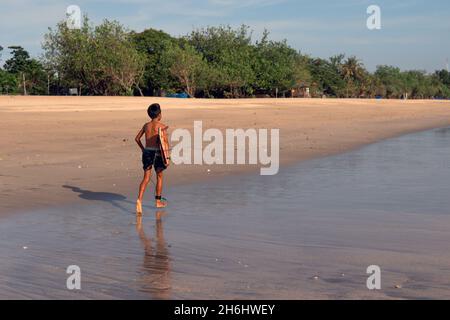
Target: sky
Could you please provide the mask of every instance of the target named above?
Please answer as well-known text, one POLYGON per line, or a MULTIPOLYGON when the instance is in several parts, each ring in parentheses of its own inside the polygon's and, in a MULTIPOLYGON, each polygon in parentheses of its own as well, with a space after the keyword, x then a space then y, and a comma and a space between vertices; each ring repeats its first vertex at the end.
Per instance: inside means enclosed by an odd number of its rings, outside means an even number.
MULTIPOLYGON (((303 53, 317 57, 328 58, 341 52, 348 56, 355 55, 360 58, 369 70, 373 71, 377 65, 395 65, 404 70, 409 69, 425 70, 429 72, 446 67, 446 59, 450 57, 450 0, 313 0, 308 1, 300 0, 166 0, 162 1, 142 0, 0 0, 0 46, 7 47, 13 45, 21 45, 30 52, 32 56, 37 57, 42 53, 41 44, 44 34, 59 21, 65 19, 66 8, 70 5, 79 5, 83 14, 87 14, 94 23, 100 23, 103 19, 118 20, 131 30, 141 31, 147 28, 161 29, 175 36, 186 35, 193 29, 213 25, 229 25, 237 27, 244 23, 252 29, 255 41, 266 28, 271 32, 271 38, 275 40, 287 39, 290 45, 303 53), (371 5, 378 5, 381 10, 381 30, 368 30, 366 22, 369 17, 366 9, 371 5)), ((5 52, 2 58, 2 62, 9 57, 5 52)))

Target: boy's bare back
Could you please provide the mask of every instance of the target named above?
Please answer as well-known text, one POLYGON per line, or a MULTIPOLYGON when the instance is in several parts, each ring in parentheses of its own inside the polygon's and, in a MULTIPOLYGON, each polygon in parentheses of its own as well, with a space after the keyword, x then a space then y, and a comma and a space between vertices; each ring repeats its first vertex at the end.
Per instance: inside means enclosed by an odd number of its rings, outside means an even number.
POLYGON ((159 148, 158 131, 160 129, 165 130, 168 128, 164 124, 158 121, 153 121, 146 123, 143 128, 143 130, 145 134, 146 148, 159 148))

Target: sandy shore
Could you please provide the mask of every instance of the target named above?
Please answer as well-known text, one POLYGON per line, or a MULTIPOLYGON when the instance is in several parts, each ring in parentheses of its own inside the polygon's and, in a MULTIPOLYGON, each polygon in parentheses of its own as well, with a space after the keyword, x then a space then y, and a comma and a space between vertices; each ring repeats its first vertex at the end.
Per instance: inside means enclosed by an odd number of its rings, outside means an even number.
MULTIPOLYGON (((163 106, 164 120, 172 129, 181 128, 192 129, 194 120, 202 120, 204 128, 279 128, 281 148, 280 155, 282 165, 288 165, 299 161, 343 152, 387 138, 411 132, 450 125, 450 102, 435 101, 314 100, 298 99, 190 100, 155 98, 99 97, 11 97, 1 96, 0 101, 0 175, 2 183, 0 193, 0 214, 9 212, 77 201, 77 195, 62 185, 72 185, 101 192, 112 192, 134 197, 135 190, 141 176, 140 154, 133 137, 147 119, 146 108, 150 103, 159 102, 163 106)), ((260 166, 172 166, 167 174, 168 185, 184 184, 194 181, 211 180, 231 174, 258 172, 260 166)))

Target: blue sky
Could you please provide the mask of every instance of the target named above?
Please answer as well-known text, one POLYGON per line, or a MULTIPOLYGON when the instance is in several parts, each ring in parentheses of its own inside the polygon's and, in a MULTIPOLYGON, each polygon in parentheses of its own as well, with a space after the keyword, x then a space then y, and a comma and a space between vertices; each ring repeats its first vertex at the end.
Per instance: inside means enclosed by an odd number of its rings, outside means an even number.
MULTIPOLYGON (((340 53, 359 56, 370 70, 381 64, 395 65, 405 69, 419 69, 431 72, 445 67, 446 57, 450 58, 450 0, 339 0, 335 1, 315 0, 310 1, 298 0, 167 0, 163 1, 143 0, 13 0, 0 0, 0 44, 4 47, 11 45, 22 45, 37 57, 41 52, 41 42, 48 27, 53 27, 59 21, 65 18, 66 8, 70 5, 77 5, 96 23, 106 18, 119 20, 129 28, 139 31, 149 27, 161 29, 173 35, 184 35, 194 28, 210 25, 229 24, 233 26, 248 25, 253 29, 255 38, 259 37, 265 27, 270 31, 272 38, 279 40, 286 38, 291 46, 305 53, 325 58, 340 53), (366 26, 367 15, 366 8, 373 4, 380 6, 382 15, 382 30, 369 31, 366 26)), ((8 57, 4 53, 3 60, 8 57)))

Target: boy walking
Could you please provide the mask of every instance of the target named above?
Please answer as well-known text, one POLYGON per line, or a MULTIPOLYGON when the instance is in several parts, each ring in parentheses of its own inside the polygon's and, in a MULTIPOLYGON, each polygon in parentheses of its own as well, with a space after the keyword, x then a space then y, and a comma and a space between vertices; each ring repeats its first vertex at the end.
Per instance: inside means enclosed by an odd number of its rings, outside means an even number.
POLYGON ((136 214, 142 214, 142 203, 144 194, 147 186, 151 179, 151 172, 153 166, 157 176, 155 195, 155 204, 157 208, 164 208, 167 204, 161 197, 163 186, 163 171, 168 168, 164 163, 160 149, 159 130, 167 130, 169 126, 165 126, 161 121, 162 117, 161 108, 159 104, 153 104, 148 108, 147 112, 152 121, 146 123, 136 136, 135 140, 142 151, 142 160, 144 172, 144 176, 140 185, 138 199, 136 205, 136 214), (142 144, 141 139, 145 134, 145 146, 142 144))

